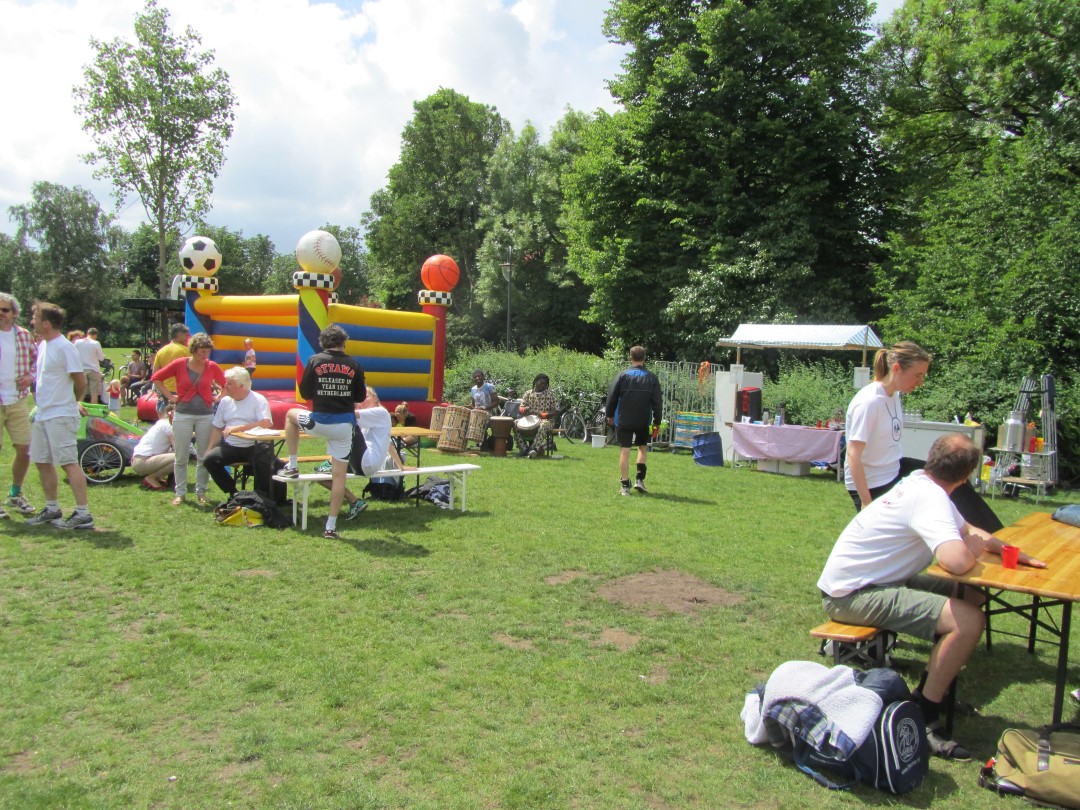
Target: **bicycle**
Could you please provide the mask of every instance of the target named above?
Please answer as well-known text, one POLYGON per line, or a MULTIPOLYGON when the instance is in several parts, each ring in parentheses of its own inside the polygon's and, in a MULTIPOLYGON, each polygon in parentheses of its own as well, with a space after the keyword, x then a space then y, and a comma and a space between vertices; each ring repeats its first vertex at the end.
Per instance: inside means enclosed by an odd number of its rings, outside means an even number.
POLYGON ((577 401, 564 412, 560 421, 560 433, 569 440, 584 443, 589 440, 589 436, 595 434, 605 434, 610 443, 614 438, 614 429, 606 423, 605 399, 585 392, 578 392, 577 401))

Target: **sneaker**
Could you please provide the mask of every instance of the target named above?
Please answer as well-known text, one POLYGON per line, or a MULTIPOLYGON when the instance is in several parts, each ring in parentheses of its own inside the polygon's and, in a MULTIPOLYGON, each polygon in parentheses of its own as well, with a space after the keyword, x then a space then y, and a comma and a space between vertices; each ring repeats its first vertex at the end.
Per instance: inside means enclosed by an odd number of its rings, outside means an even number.
POLYGON ((941 758, 954 761, 970 761, 972 757, 970 752, 957 742, 946 737, 943 727, 939 720, 927 726, 926 733, 928 744, 932 754, 941 758))
POLYGON ((643 481, 641 479, 637 479, 634 484, 633 487, 636 491, 643 494, 647 494, 648 491, 645 486, 643 481))
POLYGON ((332 463, 328 460, 323 462, 313 469, 316 474, 332 474, 332 463))
POLYGON ((1080 688, 1071 692, 1070 696, 1074 703, 1080 704, 1080 688))
POLYGON ((345 515, 344 516, 346 520, 352 520, 358 517, 367 507, 366 501, 358 499, 350 505, 345 515))
POLYGON ((534 449, 529 450, 527 457, 530 459, 533 459, 537 457, 538 453, 538 451, 534 449))
POLYGON ((5 510, 1 507, 0 508, 0 519, 7 519, 10 517, 9 516, 5 510))
POLYGON ((60 510, 51 510, 47 508, 43 508, 35 516, 30 518, 25 521, 26 525, 41 525, 47 523, 51 523, 56 520, 61 519, 63 516, 60 510))
POLYGON ((10 496, 5 503, 10 507, 12 507, 18 512, 25 515, 32 515, 35 511, 34 507, 29 503, 23 495, 10 496))
POLYGON ((286 467, 277 472, 278 476, 289 479, 296 479, 300 475, 298 468, 292 467, 286 467))
POLYGON ((620 495, 625 496, 630 496, 630 488, 628 484, 621 485, 620 495))
POLYGON ((341 539, 338 533, 336 530, 327 528, 323 533, 323 539, 341 539))
POLYGON ((83 529, 94 529, 94 522, 92 517, 89 513, 81 515, 74 511, 68 519, 59 518, 52 521, 52 525, 57 528, 68 530, 83 529))

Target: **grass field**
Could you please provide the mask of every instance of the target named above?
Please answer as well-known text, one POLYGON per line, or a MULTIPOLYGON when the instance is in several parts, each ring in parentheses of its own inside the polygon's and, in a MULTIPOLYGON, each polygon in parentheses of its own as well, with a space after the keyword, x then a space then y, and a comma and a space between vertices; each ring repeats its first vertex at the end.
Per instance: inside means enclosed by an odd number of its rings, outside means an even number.
MULTIPOLYGON (((958 719, 956 734, 977 753, 973 764, 932 763, 931 776, 914 794, 898 799, 863 787, 851 794, 827 793, 775 753, 747 745, 738 715, 746 692, 786 659, 820 660, 806 630, 824 619, 814 584, 830 547, 853 512, 843 487, 825 473, 795 479, 740 469, 696 467, 686 451, 650 453, 647 496, 619 497, 616 450, 559 442, 562 459, 478 458, 483 469, 469 477, 468 514, 423 505, 375 503, 334 542, 321 538, 326 494, 315 495, 308 531, 217 527, 208 508, 168 506, 169 494, 142 492, 133 473, 90 491, 95 533, 26 527, 18 516, 0 526, 0 808, 30 808, 790 808, 877 805, 953 808, 1007 807, 1009 803, 976 786, 977 770, 1006 726, 1040 726, 1050 718, 1054 656, 1047 647, 1031 658, 1016 639, 996 639, 992 656, 979 649, 962 679, 961 697, 979 707, 979 716, 958 719)), ((914 640, 900 648, 897 666, 911 683, 917 678, 928 647, 914 640)), ((1006 524, 1036 509, 1032 500, 997 500, 995 505, 1006 524)), ((11 455, 0 451, 0 484, 6 493, 11 455)), ((41 507, 36 473, 31 469, 27 493, 41 507)), ((1044 498, 1041 511, 1076 498, 1044 498)), ((71 508, 70 490, 61 485, 61 506, 71 508)))

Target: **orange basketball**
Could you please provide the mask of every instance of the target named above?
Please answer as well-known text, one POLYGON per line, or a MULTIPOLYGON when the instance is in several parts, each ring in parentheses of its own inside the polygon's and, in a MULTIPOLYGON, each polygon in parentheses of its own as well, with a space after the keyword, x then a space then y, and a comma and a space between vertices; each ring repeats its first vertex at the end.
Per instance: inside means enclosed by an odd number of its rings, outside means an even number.
POLYGON ((460 272, 456 262, 450 257, 442 254, 438 254, 428 258, 423 264, 421 272, 422 281, 427 290, 449 292, 458 284, 460 272))

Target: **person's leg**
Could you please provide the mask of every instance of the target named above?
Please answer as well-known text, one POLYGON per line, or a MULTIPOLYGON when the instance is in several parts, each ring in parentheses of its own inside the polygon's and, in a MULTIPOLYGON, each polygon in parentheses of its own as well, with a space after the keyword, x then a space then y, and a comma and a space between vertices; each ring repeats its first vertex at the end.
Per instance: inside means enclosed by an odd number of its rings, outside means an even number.
POLYGON ((939 637, 931 652, 922 693, 926 699, 934 703, 941 703, 954 680, 968 660, 978 644, 984 628, 985 620, 981 610, 969 602, 957 599, 949 599, 939 618, 937 628, 939 637))
POLYGON ((197 452, 196 483, 195 489, 196 495, 199 499, 205 500, 209 482, 209 473, 202 462, 206 454, 212 433, 213 415, 198 416, 194 424, 194 428, 197 452))
POLYGON ((46 502, 57 502, 58 481, 58 477, 55 466, 50 463, 38 463, 37 466, 41 488, 46 502))
POLYGON ((8 503, 25 513, 32 511, 32 507, 22 498, 22 488, 30 463, 31 424, 29 419, 30 397, 28 396, 3 407, 3 425, 11 441, 14 454, 12 464, 8 503))
POLYGON ((287 452, 289 459, 286 469, 297 469, 298 448, 300 435, 300 429, 298 421, 299 416, 305 412, 300 409, 290 409, 286 414, 285 424, 286 442, 287 452))
POLYGON ((99 403, 101 394, 103 377, 100 372, 92 371, 86 371, 87 385, 87 392, 90 404, 99 403))
POLYGON ((231 451, 236 449, 223 442, 207 452, 203 459, 203 465, 210 477, 226 496, 230 496, 235 493, 236 489, 233 477, 225 468, 236 461, 234 455, 231 451))
POLYGON ((194 417, 187 414, 175 413, 173 420, 174 446, 175 450, 174 467, 174 505, 178 505, 186 496, 188 487, 188 468, 190 457, 190 447, 194 432, 194 417))
POLYGON ((647 472, 647 449, 648 433, 646 428, 644 432, 639 435, 637 439, 639 443, 637 448, 636 467, 636 473, 634 487, 637 491, 643 493, 647 492, 644 482, 647 472))

